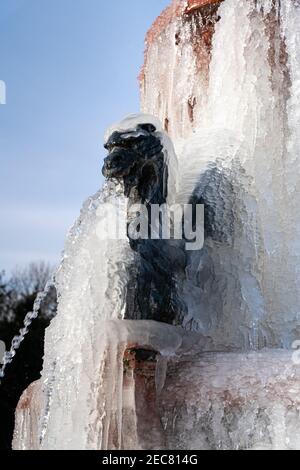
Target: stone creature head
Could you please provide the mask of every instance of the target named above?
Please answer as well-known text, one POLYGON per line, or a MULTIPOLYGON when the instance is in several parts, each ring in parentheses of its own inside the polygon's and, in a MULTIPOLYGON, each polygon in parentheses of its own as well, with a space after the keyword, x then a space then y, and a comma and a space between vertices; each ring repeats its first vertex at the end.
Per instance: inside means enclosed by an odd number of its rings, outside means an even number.
POLYGON ((164 193, 166 187, 167 169, 165 164, 162 144, 155 126, 149 123, 139 124, 133 129, 120 131, 113 131, 107 140, 104 147, 108 150, 109 154, 105 159, 102 171, 105 178, 123 182, 125 195, 129 198, 134 193, 136 198, 140 199, 142 202, 161 203, 165 196, 164 193))

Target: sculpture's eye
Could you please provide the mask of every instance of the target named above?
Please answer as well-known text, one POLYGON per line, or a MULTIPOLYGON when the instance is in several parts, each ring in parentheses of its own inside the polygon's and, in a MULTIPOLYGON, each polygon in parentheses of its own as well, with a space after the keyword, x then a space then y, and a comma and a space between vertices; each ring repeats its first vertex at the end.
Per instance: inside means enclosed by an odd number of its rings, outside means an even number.
POLYGON ((141 124, 137 127, 140 129, 147 132, 152 133, 156 131, 156 127, 152 124, 151 123, 147 123, 145 124, 141 124))

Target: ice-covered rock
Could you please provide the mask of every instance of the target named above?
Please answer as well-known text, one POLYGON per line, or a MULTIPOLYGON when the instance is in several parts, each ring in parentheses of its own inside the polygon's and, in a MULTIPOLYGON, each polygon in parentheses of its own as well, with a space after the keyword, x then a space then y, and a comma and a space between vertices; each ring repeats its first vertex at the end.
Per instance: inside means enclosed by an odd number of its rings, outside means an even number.
POLYGON ((170 5, 157 19, 147 34, 146 41, 145 62, 140 76, 141 94, 141 104, 143 112, 149 113, 158 117, 174 142, 189 136, 192 130, 196 128, 202 111, 206 104, 212 46, 212 40, 218 16, 218 8, 223 0, 173 0, 170 5))
POLYGON ((292 353, 281 350, 265 350, 260 352, 242 353, 210 353, 197 355, 196 351, 188 357, 183 357, 176 363, 169 364, 167 380, 160 401, 160 411, 167 437, 167 448, 172 449, 230 450, 263 449, 273 450, 288 449, 300 450, 299 424, 300 420, 300 368, 292 361, 292 353))
POLYGON ((143 112, 153 113, 161 119, 175 144, 178 158, 178 179, 179 195, 184 201, 195 187, 206 207, 209 223, 204 252, 190 260, 188 272, 187 296, 190 306, 185 325, 214 337, 217 348, 236 347, 240 348, 281 347, 289 348, 299 336, 300 281, 299 276, 300 232, 298 171, 300 150, 299 91, 299 75, 300 7, 296 0, 278 1, 227 0, 203 7, 199 4, 189 12, 185 9, 188 3, 175 1, 148 33, 146 56, 141 82, 142 104, 143 112), (208 34, 210 39, 204 46, 208 34))
POLYGON ((189 350, 196 344, 198 349, 204 350, 210 347, 210 339, 171 325, 150 321, 111 320, 100 324, 98 330, 94 331, 95 339, 92 356, 89 363, 85 363, 85 371, 76 376, 76 367, 83 366, 80 361, 75 365, 71 356, 69 363, 57 363, 49 376, 32 385, 23 395, 17 408, 14 449, 102 449, 141 448, 146 444, 138 434, 141 423, 149 422, 149 415, 141 415, 147 406, 157 421, 153 444, 160 445, 160 441, 155 436, 164 434, 159 424, 159 416, 156 407, 156 389, 162 390, 165 382, 167 360, 173 356, 189 350), (147 396, 148 385, 134 381, 133 373, 134 369, 128 363, 128 351, 150 351, 156 362, 156 355, 161 356, 152 370, 152 395, 147 396), (63 366, 65 375, 60 375, 63 366), (137 412, 138 406, 140 410, 140 418, 137 412), (144 406, 140 407, 143 398, 144 406))
POLYGON ((210 347, 210 341, 196 334, 187 334, 182 339, 182 331, 171 326, 152 323, 122 321, 107 324, 106 332, 111 338, 106 344, 106 371, 102 370, 102 359, 99 355, 99 375, 94 381, 95 407, 90 415, 91 423, 88 429, 88 441, 73 443, 81 432, 77 416, 82 412, 80 399, 72 410, 74 416, 69 438, 61 433, 66 430, 65 422, 52 421, 42 444, 37 437, 40 432, 40 424, 44 406, 43 402, 42 381, 36 382, 22 396, 16 414, 16 425, 14 441, 14 449, 157 449, 187 449, 191 450, 226 449, 300 449, 299 427, 300 415, 300 366, 295 365, 291 352, 280 350, 268 350, 247 353, 211 353, 202 351, 210 347), (57 436, 55 440, 48 440, 47 433, 57 436), (160 348, 165 348, 162 355, 154 355, 160 348))
POLYGON ((42 390, 40 380, 33 383, 25 390, 20 399, 15 414, 15 427, 13 447, 19 450, 38 450, 40 446, 39 435, 39 424, 43 411, 43 401, 42 390))

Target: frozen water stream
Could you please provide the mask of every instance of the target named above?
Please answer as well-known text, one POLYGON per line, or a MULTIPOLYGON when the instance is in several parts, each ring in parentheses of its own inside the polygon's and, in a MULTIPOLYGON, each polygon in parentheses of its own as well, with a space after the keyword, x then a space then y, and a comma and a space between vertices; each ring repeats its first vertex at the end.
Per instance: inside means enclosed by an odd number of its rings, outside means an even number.
POLYGON ((10 349, 9 351, 5 353, 3 363, 0 369, 0 384, 5 375, 6 368, 13 360, 21 344, 25 338, 34 319, 36 319, 39 313, 41 305, 49 293, 51 288, 55 285, 54 275, 47 283, 43 292, 39 293, 36 298, 34 303, 32 312, 28 312, 26 316, 25 316, 23 328, 20 330, 18 335, 13 338, 10 349))

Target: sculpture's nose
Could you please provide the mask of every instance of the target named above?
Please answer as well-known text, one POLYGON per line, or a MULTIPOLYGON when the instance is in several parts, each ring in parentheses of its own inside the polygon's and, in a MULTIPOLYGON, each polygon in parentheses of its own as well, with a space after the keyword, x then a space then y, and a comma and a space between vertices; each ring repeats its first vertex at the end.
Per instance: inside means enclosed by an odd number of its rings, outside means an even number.
POLYGON ((121 147, 115 147, 112 151, 105 159, 102 171, 104 178, 120 178, 128 175, 136 159, 136 154, 129 149, 125 149, 121 147))
POLYGON ((111 172, 113 165, 113 160, 111 156, 110 155, 104 159, 104 164, 102 168, 102 173, 105 178, 109 178, 111 174, 111 172))

